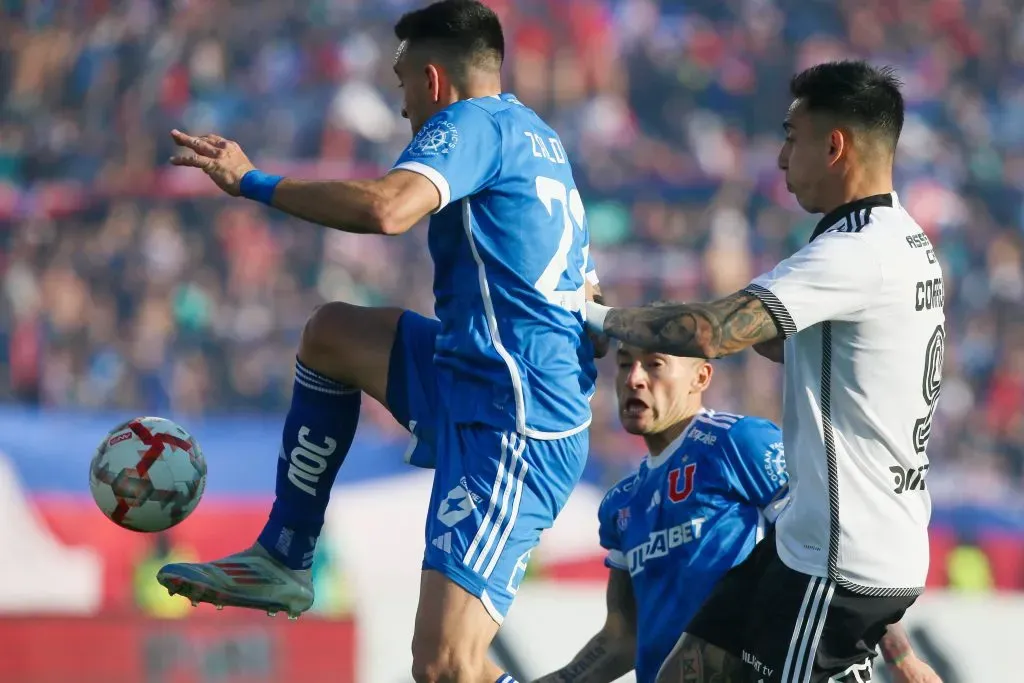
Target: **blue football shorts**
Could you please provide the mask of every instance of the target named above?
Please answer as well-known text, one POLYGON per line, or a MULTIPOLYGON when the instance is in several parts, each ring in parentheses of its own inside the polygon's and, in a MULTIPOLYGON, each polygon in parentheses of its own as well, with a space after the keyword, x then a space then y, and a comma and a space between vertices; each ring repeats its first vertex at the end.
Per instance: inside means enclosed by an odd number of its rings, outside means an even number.
POLYGON ((589 444, 588 430, 558 440, 537 440, 482 424, 457 424, 450 420, 438 389, 433 353, 440 322, 407 311, 400 319, 390 359, 387 402, 394 417, 413 434, 413 442, 405 458, 413 465, 436 470, 425 528, 424 569, 435 570, 480 599, 492 618, 500 624, 510 607, 543 530, 550 528, 582 474, 589 444))

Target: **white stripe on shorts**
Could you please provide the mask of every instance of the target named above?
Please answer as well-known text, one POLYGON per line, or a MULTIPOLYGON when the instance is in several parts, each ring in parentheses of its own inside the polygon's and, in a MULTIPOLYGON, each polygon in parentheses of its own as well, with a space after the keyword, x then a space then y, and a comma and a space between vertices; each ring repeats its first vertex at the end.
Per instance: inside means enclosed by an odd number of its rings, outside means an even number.
POLYGON ((513 462, 519 464, 515 477, 512 507, 508 520, 503 530, 490 560, 483 574, 484 579, 489 579, 504 550, 508 539, 515 526, 518 516, 523 489, 524 480, 529 467, 527 462, 522 458, 522 454, 525 449, 526 440, 515 434, 516 443, 513 449, 513 462))
POLYGON ((829 607, 836 585, 830 580, 819 577, 811 577, 808 583, 804 598, 795 624, 780 683, 804 683, 810 680, 814 658, 827 616, 829 607))
POLYGON ((521 456, 527 443, 515 432, 502 435, 501 453, 487 511, 479 528, 463 559, 464 565, 471 568, 480 574, 504 523, 508 530, 495 549, 499 555, 516 521, 523 479, 525 475, 526 463, 521 456), (512 515, 508 515, 510 497, 513 501, 512 515))

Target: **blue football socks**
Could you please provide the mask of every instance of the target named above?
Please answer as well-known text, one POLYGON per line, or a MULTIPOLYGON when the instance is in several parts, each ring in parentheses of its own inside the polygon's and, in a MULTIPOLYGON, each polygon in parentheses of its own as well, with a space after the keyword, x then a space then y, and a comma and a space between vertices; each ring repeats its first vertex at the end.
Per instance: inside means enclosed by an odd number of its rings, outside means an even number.
POLYGON ((277 467, 276 496, 268 521, 257 542, 276 559, 292 569, 307 569, 311 567, 317 540, 323 526, 331 490, 338 472, 352 444, 359 418, 362 393, 324 376, 297 361, 291 406, 285 422, 277 467))

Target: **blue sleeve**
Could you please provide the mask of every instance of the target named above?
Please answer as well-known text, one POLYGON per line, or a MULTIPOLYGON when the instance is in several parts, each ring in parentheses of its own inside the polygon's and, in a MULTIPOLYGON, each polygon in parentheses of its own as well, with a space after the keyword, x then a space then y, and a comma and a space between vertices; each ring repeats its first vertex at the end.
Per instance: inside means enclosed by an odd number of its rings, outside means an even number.
POLYGON ((621 539, 618 525, 620 512, 618 503, 621 490, 620 486, 616 486, 606 494, 599 507, 598 513, 599 525, 599 540, 602 547, 608 551, 604 562, 606 566, 613 569, 628 570, 625 554, 621 546, 621 539))
POLYGON ((747 417, 735 424, 728 432, 732 448, 730 462, 736 479, 734 483, 743 498, 762 509, 772 504, 780 490, 788 485, 788 475, 786 471, 782 432, 775 424, 768 420, 747 417))
POLYGON ((450 203, 472 195, 487 187, 497 176, 500 170, 502 142, 500 129, 492 115, 474 104, 463 101, 454 104, 429 119, 406 148, 393 168, 420 173, 433 183, 441 196, 440 210, 450 203))

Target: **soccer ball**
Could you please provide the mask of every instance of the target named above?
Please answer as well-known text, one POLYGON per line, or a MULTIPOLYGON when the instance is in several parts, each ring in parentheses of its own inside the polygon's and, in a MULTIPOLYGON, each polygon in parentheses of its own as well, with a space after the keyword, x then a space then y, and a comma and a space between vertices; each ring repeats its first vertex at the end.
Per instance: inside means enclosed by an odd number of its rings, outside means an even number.
POLYGON ((207 467, 201 450, 195 440, 180 426, 169 420, 157 417, 139 417, 122 424, 106 435, 93 456, 90 468, 90 487, 94 500, 107 517, 124 528, 141 532, 157 532, 173 527, 189 516, 198 504, 205 489, 207 467))

